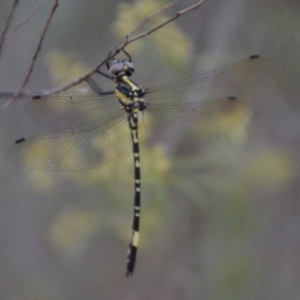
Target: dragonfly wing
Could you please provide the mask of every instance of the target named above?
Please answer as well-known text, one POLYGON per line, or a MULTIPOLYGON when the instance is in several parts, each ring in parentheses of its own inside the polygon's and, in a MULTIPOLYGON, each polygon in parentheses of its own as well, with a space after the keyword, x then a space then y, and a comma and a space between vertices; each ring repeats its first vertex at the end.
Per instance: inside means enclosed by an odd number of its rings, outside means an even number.
POLYGON ((200 138, 202 143, 206 140, 217 136, 224 135, 244 121, 249 113, 248 105, 238 98, 234 97, 227 98, 209 99, 209 103, 205 105, 198 103, 190 103, 179 109, 173 107, 165 111, 161 109, 157 110, 147 109, 144 115, 144 124, 148 132, 152 132, 156 133, 154 137, 156 141, 158 139, 171 148, 185 148, 199 144, 200 138))
POLYGON ((272 64, 268 58, 257 56, 252 56, 253 57, 233 63, 227 66, 212 70, 198 73, 190 75, 161 84, 148 89, 147 90, 147 96, 150 104, 162 107, 168 107, 173 105, 177 105, 188 102, 190 103, 201 102, 210 98, 213 99, 233 96, 237 97, 241 97, 251 89, 260 84, 270 71, 272 64), (182 98, 186 98, 185 102, 182 102, 182 98))
POLYGON ((95 122, 88 125, 75 128, 71 128, 62 129, 28 138, 17 140, 7 153, 7 158, 16 165, 26 168, 39 170, 64 171, 70 171, 81 170, 96 167, 107 163, 121 153, 130 142, 130 135, 128 131, 126 118, 122 117, 103 123, 99 123, 95 122))
MULTIPOLYGON (((148 112, 148 123, 164 129, 165 133, 164 139, 170 143, 174 140, 178 139, 177 134, 186 135, 191 126, 197 132, 209 136, 213 133, 218 133, 222 130, 230 129, 243 121, 248 113, 248 108, 245 99, 249 90, 255 88, 267 75, 271 68, 271 63, 269 59, 257 56, 237 62, 225 67, 188 76, 148 89, 145 98, 147 105, 145 116, 148 112)), ((194 131, 190 131, 192 135, 194 131)))
POLYGON ((28 117, 38 124, 53 129, 82 126, 94 122, 107 122, 114 119, 123 112, 117 98, 113 95, 84 94, 82 95, 68 95, 40 98, 41 99, 32 100, 26 105, 25 110, 28 117))

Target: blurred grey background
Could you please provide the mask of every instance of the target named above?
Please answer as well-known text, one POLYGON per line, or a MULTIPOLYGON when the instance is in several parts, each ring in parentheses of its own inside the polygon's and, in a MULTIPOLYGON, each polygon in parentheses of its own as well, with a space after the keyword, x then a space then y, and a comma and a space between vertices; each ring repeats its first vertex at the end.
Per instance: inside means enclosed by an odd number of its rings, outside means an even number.
MULTIPOLYGON (((154 40, 160 36, 159 30, 149 39, 135 43, 140 47, 131 51, 136 68, 135 79, 145 87, 168 80, 181 74, 218 67, 253 54, 261 54, 273 60, 273 69, 253 98, 248 122, 234 138, 234 145, 213 141, 198 151, 165 155, 158 146, 145 142, 142 146, 142 207, 141 243, 134 277, 125 279, 125 261, 132 216, 133 174, 130 150, 120 158, 101 168, 85 172, 61 173, 36 172, 15 167, 6 160, 5 151, 18 138, 35 134, 43 130, 25 117, 24 106, 30 99, 20 98, 2 113, 0 120, 0 164, 0 298, 5 300, 132 299, 256 299, 300 299, 300 187, 299 183, 300 117, 300 58, 300 6, 297 0, 207 0, 205 5, 175 21, 176 29, 183 33, 190 46, 178 55, 183 63, 179 65, 167 59, 181 47, 175 40, 163 48, 154 40)), ((63 0, 56 11, 26 90, 36 91, 56 87, 69 81, 95 65, 119 42, 117 22, 122 24, 120 1, 63 0)), ((0 92, 18 88, 27 71, 41 32, 54 1, 47 0, 32 19, 5 41, 0 58, 0 92)), ((13 19, 12 27, 32 11, 39 1, 20 1, 13 19)), ((13 1, 0 1, 0 27, 2 31, 13 1)), ((163 6, 167 1, 145 1, 136 11, 142 13, 142 7, 163 6)), ((191 5, 197 1, 181 1, 171 11, 191 5)), ((111 83, 104 80, 103 87, 111 88, 111 83)), ((1 97, 1 104, 10 99, 1 97)), ((123 1, 135 5, 135 1, 123 1)))

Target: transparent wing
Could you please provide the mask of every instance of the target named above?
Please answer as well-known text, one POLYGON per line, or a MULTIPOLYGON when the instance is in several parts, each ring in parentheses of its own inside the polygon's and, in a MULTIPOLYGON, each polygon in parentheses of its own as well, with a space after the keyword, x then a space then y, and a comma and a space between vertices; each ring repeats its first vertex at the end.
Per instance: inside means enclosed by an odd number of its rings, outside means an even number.
MULTIPOLYGON (((33 100, 26 106, 26 111, 30 118, 44 126, 59 130, 26 139, 20 139, 7 153, 8 159, 17 165, 32 169, 72 171, 90 168, 105 164, 122 152, 125 147, 130 144, 130 135, 127 128, 126 115, 114 95, 92 95, 60 96, 33 100)), ((144 114, 150 116, 150 122, 159 128, 159 130, 165 133, 167 144, 176 143, 191 127, 195 129, 189 132, 200 131, 211 132, 217 126, 237 123, 245 116, 246 106, 242 101, 247 91, 257 85, 264 78, 271 67, 271 62, 265 58, 256 56, 245 60, 234 63, 226 67, 185 77, 148 89, 145 99, 148 104, 144 114)))
POLYGON ((69 95, 57 96, 32 100, 26 105, 25 110, 28 117, 38 124, 53 129, 82 126, 94 122, 98 122, 99 125, 110 121, 124 114, 124 113, 118 101, 114 95, 83 94, 81 95, 69 95))
POLYGON ((213 99, 234 96, 239 97, 246 91, 260 83, 262 79, 264 79, 270 71, 272 64, 268 58, 257 56, 252 56, 247 59, 236 62, 224 67, 216 69, 185 76, 147 89, 147 95, 149 102, 157 107, 168 107, 181 102, 182 96, 187 97, 186 102, 191 103, 205 101, 208 97, 213 99))
POLYGON ((239 61, 225 67, 180 78, 148 89, 145 98, 147 105, 145 116, 148 112, 148 119, 150 119, 150 124, 154 124, 165 131, 165 141, 176 141, 175 135, 183 134, 191 127, 196 131, 207 134, 222 128, 230 128, 238 124, 243 121, 248 111, 247 106, 244 100, 247 98, 247 92, 260 84, 270 71, 272 65, 270 60, 266 58, 257 56, 253 56, 245 60, 239 61))
POLYGON ((130 143, 130 135, 128 128, 126 116, 123 114, 110 120, 93 122, 87 125, 62 129, 25 139, 21 139, 16 142, 7 153, 7 158, 16 165, 30 169, 43 170, 71 171, 80 170, 96 167, 107 163, 121 153, 130 143))

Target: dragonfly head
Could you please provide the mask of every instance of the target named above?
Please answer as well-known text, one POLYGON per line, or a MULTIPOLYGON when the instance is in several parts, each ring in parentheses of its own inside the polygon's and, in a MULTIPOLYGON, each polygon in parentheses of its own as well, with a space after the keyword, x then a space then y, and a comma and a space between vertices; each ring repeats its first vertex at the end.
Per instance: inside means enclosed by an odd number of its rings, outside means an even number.
POLYGON ((134 68, 133 64, 129 61, 122 59, 117 59, 119 60, 114 60, 108 71, 108 72, 112 79, 113 78, 116 76, 123 75, 123 74, 129 77, 133 74, 134 70, 134 68))

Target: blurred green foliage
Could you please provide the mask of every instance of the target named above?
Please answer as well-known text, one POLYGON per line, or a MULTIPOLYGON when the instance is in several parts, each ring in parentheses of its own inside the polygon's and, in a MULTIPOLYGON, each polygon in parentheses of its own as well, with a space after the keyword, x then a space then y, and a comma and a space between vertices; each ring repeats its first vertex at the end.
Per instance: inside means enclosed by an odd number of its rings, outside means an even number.
MULTIPOLYGON (((144 39, 138 41, 128 46, 130 53, 134 54, 141 51, 142 47, 147 47, 149 51, 155 49, 164 61, 174 66, 181 67, 185 65, 189 60, 191 56, 193 47, 192 43, 176 23, 172 22, 166 26, 153 33, 150 37, 151 42, 149 43, 144 39)), ((135 1, 131 4, 124 3, 120 3, 118 7, 117 19, 115 21, 113 25, 113 31, 116 37, 123 39, 129 34, 137 28, 138 28, 138 33, 134 32, 134 35, 151 29, 167 20, 171 16, 169 16, 162 12, 151 17, 150 16, 161 9, 168 2, 160 0, 144 0, 142 1, 135 1), (148 17, 150 18, 144 23, 142 22, 148 17)))
MULTIPOLYGON (((57 85, 70 81, 80 76, 88 70, 88 67, 79 61, 74 55, 70 54, 63 53, 58 50, 53 50, 48 52, 47 57, 47 65, 50 72, 53 83, 57 85)), ((84 82, 83 84, 87 86, 84 82)), ((79 87, 74 87, 77 88, 79 87)))
POLYGON ((72 206, 68 206, 55 217, 52 225, 49 230, 49 240, 51 245, 54 249, 58 249, 65 253, 69 255, 76 256, 82 255, 88 245, 89 237, 98 230, 101 220, 96 212, 88 212, 77 208, 72 206))

